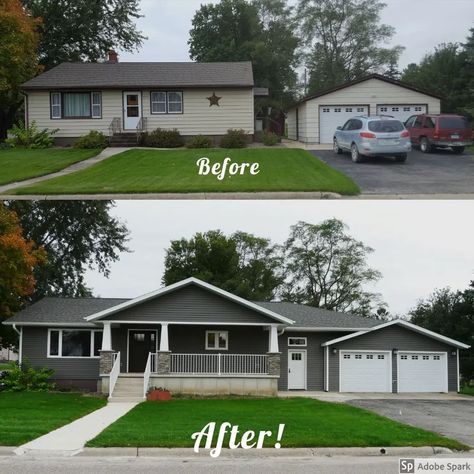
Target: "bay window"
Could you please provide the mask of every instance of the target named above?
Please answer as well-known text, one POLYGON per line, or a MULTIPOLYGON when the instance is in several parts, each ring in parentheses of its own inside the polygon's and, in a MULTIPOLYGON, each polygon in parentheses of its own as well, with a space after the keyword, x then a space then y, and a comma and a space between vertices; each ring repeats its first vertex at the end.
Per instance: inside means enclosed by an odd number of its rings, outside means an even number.
POLYGON ((50 329, 48 332, 48 357, 99 357, 102 344, 102 330, 64 329, 50 329))

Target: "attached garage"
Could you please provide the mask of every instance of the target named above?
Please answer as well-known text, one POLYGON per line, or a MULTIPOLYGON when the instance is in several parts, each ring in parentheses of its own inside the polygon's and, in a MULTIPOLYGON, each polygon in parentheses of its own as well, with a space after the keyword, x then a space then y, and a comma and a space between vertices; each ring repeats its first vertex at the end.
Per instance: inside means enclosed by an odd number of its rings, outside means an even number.
POLYGON ((392 392, 391 355, 391 351, 340 351, 340 392, 392 392))
POLYGON ((412 115, 426 113, 440 114, 440 97, 407 84, 376 74, 368 76, 306 97, 291 107, 287 114, 288 138, 308 143, 332 144, 334 132, 338 126, 343 126, 348 119, 358 115, 389 115, 403 121, 412 115))
POLYGON ((447 352, 400 352, 398 355, 398 392, 448 392, 448 383, 447 376, 448 372, 447 361, 447 352))

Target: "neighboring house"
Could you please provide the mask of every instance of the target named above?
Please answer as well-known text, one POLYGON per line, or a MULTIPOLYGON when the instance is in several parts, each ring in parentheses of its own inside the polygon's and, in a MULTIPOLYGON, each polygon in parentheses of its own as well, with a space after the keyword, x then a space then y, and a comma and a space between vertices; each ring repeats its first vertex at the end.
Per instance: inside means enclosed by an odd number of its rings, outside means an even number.
POLYGON ((57 383, 103 391, 120 400, 131 394, 136 398, 143 397, 144 390, 151 386, 163 387, 180 393, 213 394, 275 395, 278 390, 300 390, 354 392, 456 392, 459 388, 459 350, 469 346, 401 320, 386 322, 289 303, 248 301, 194 278, 190 278, 134 299, 72 298, 46 298, 28 307, 4 323, 12 326, 20 333, 20 360, 28 359, 34 366, 45 366, 54 370, 54 378, 57 383))
POLYGON ((39 128, 60 129, 55 135, 56 145, 70 145, 76 138, 94 129, 108 135, 132 139, 139 133, 160 128, 171 129, 176 128, 185 137, 200 135, 214 137, 216 141, 230 129, 242 129, 251 137, 254 132, 254 82, 251 62, 201 63, 168 63, 118 62, 116 53, 110 52, 108 62, 98 63, 63 63, 21 85, 25 96, 26 123, 37 122, 39 128))
POLYGON ((358 115, 387 115, 392 116, 404 122, 412 115, 416 114, 429 113, 435 114, 440 113, 440 97, 429 92, 423 91, 408 84, 376 74, 372 74, 363 78, 326 90, 307 96, 294 105, 288 110, 287 117, 288 138, 307 143, 315 143, 328 144, 333 142, 334 133, 338 126, 343 126, 348 119, 358 115))

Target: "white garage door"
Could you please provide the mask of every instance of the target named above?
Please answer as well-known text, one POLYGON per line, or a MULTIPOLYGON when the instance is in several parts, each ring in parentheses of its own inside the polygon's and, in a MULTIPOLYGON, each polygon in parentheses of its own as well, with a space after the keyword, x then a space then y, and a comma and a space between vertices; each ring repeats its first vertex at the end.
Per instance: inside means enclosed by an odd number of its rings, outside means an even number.
POLYGON ((377 105, 377 115, 387 115, 392 116, 400 121, 405 122, 410 116, 415 115, 423 114, 427 112, 427 108, 426 105, 418 104, 406 105, 400 104, 402 105, 377 105))
POLYGON ((368 107, 363 105, 353 105, 349 106, 320 106, 319 110, 320 126, 320 143, 325 144, 333 143, 334 134, 338 126, 342 126, 351 118, 358 115, 368 115, 368 107))
POLYGON ((447 379, 447 358, 446 353, 421 353, 399 353, 398 358, 398 392, 448 392, 447 379))
POLYGON ((391 373, 391 353, 387 352, 365 352, 341 351, 340 358, 340 392, 392 392, 391 373))

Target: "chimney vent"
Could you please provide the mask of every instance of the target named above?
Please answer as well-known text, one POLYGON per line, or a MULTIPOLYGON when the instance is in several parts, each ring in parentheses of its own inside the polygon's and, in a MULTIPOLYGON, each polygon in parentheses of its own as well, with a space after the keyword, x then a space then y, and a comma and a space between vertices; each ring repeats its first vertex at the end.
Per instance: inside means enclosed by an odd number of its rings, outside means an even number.
POLYGON ((108 63, 118 63, 118 55, 116 51, 110 50, 108 53, 108 63))

